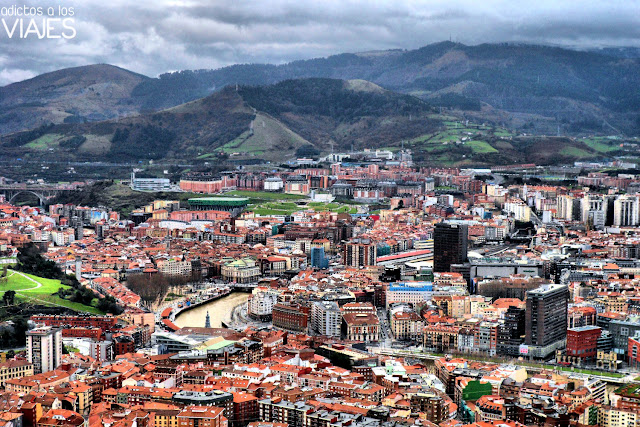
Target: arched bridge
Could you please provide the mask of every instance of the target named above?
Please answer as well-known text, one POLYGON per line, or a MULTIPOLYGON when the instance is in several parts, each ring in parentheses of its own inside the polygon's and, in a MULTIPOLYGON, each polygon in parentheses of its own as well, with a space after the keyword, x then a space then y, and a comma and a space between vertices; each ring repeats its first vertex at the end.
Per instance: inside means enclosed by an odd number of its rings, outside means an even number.
POLYGON ((0 185, 0 194, 4 194, 7 202, 13 203, 18 195, 23 194, 31 194, 38 198, 40 205, 44 206, 46 202, 60 193, 66 191, 73 191, 77 188, 70 186, 63 185, 29 184, 13 184, 9 185, 0 185))

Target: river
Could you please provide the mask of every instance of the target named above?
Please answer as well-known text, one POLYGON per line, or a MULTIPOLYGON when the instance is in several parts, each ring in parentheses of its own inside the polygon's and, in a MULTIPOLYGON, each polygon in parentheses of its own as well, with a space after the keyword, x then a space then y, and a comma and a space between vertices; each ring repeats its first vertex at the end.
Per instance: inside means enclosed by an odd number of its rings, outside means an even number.
POLYGON ((236 306, 247 301, 250 294, 246 293, 236 292, 227 296, 181 313, 177 316, 174 322, 178 327, 205 327, 206 312, 209 311, 211 326, 213 328, 218 328, 222 327, 222 321, 229 318, 232 309, 236 306))

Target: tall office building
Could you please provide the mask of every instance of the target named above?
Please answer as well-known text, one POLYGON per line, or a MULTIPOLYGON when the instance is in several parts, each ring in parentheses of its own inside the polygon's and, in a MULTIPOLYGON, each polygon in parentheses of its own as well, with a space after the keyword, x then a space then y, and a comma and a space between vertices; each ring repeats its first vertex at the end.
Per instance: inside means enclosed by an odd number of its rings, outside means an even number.
POLYGON ((639 204, 639 200, 637 196, 625 195, 621 195, 614 202, 614 226, 635 226, 639 224, 639 213, 640 208, 639 204))
POLYGON ((312 247, 310 253, 310 262, 311 266, 317 268, 324 269, 328 268, 329 263, 325 255, 324 247, 320 246, 318 247, 312 247))
POLYGON ((504 316, 504 323, 500 325, 498 330, 497 353, 514 357, 519 357, 520 346, 523 342, 525 333, 525 309, 514 306, 509 306, 504 316))
POLYGON ((567 307, 569 296, 569 291, 567 285, 547 284, 527 292, 525 326, 525 343, 528 347, 528 355, 539 358, 545 358, 552 354, 558 349, 563 348, 566 342, 567 330, 567 307))
POLYGON ((62 329, 48 326, 38 328, 31 330, 26 333, 27 341, 27 353, 28 361, 32 363, 34 368, 34 373, 40 373, 50 371, 55 369, 61 364, 62 352, 62 329))
POLYGON ((467 249, 468 229, 466 225, 461 225, 450 223, 443 222, 435 224, 434 237, 434 272, 449 272, 452 264, 461 264, 467 260, 467 249))
POLYGON ((345 266, 354 267, 362 267, 372 265, 376 265, 376 245, 369 239, 354 239, 346 243, 343 256, 343 261, 345 266))

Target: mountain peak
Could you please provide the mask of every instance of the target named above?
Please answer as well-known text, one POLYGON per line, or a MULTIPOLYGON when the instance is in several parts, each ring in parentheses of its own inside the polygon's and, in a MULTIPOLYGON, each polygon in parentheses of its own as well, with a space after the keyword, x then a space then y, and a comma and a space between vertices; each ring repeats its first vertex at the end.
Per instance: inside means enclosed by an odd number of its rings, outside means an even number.
POLYGON ((385 89, 369 81, 360 79, 353 79, 345 81, 345 88, 349 90, 356 91, 367 92, 384 93, 385 89))
POLYGON ((57 70, 0 88, 0 106, 3 111, 0 115, 0 134, 8 133, 41 126, 51 123, 72 123, 102 120, 138 113, 140 108, 132 98, 133 89, 149 78, 116 66, 105 64, 94 64, 57 70))

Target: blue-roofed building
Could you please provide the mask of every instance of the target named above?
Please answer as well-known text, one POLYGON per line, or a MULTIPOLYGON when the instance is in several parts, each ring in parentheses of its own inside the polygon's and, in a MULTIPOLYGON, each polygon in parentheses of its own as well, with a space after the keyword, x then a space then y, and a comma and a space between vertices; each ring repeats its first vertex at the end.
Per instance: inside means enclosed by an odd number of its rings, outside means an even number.
POLYGON ((432 282, 421 281, 419 282, 398 282, 388 287, 386 294, 386 300, 387 308, 392 304, 400 302, 411 304, 414 308, 418 307, 431 300, 434 291, 432 282))

